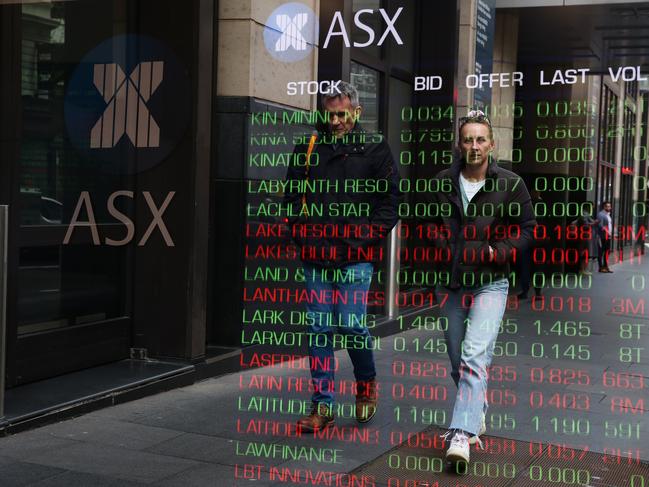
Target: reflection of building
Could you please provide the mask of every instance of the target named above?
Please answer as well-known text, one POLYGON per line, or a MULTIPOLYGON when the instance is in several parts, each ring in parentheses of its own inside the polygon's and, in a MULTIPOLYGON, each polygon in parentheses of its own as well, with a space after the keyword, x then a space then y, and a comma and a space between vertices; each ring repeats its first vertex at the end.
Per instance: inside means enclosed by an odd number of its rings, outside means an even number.
POLYGON ((520 120, 524 136, 514 143, 525 155, 521 169, 533 186, 538 186, 556 208, 547 207, 548 216, 566 224, 579 215, 580 204, 585 201, 599 204, 608 199, 613 202, 619 247, 631 244, 640 224, 646 223, 646 191, 634 191, 634 184, 639 187, 646 174, 647 118, 646 95, 640 91, 638 79, 649 75, 646 49, 635 45, 634 26, 644 18, 646 7, 638 4, 520 9, 516 14, 518 25, 518 59, 515 68, 533 81, 516 90, 516 98, 527 115, 520 120), (579 76, 579 69, 584 70, 584 82, 570 82, 570 69, 579 76))
MULTIPOLYGON (((418 238, 417 221, 426 215, 426 191, 416 192, 416 180, 424 182, 454 158, 454 122, 474 101, 464 82, 475 66, 476 0, 433 2, 421 0, 301 0, 319 15, 320 46, 300 61, 288 64, 270 56, 262 39, 267 22, 280 1, 232 0, 179 2, 171 0, 125 0, 25 3, 9 0, 0 4, 0 157, 0 202, 10 205, 7 376, 14 393, 25 383, 143 356, 172 361, 163 372, 148 363, 133 374, 127 366, 109 369, 108 376, 126 378, 113 388, 139 380, 158 380, 161 374, 182 384, 236 363, 241 336, 247 222, 264 220, 255 209, 281 200, 279 192, 251 194, 248 182, 284 178, 281 155, 292 152, 296 135, 310 133, 313 123, 300 113, 317 109, 317 95, 288 95, 287 84, 292 81, 351 79, 360 89, 366 127, 386 135, 410 192, 402 211, 404 230, 384 248, 386 257, 372 288, 386 293, 388 303, 371 308, 380 322, 403 312, 398 304, 418 303, 406 297, 434 284, 426 275, 426 260, 412 257, 426 247, 425 238, 418 238), (116 175, 87 160, 71 145, 64 123, 65 88, 75 67, 89 51, 106 39, 123 33, 141 34, 162 40, 185 65, 192 87, 192 123, 164 162, 144 171, 116 175), (75 229, 70 245, 61 245, 84 190, 91 196, 100 246, 90 228, 75 229), (326 50, 321 46, 337 11, 342 12, 350 43, 369 43, 369 31, 354 26, 354 16, 365 9, 360 17, 375 34, 368 46, 345 48, 342 36, 334 37, 326 50), (152 206, 158 210, 171 192, 175 192, 162 218, 175 245, 170 246, 157 225, 144 246, 137 246, 152 222, 152 206), (378 46, 387 26, 380 7, 391 17, 402 7, 396 26, 403 45, 390 35, 378 46), (414 91, 414 76, 440 76, 441 89, 414 91), (130 245, 106 245, 128 239, 131 227, 116 212, 134 222, 130 245), (117 191, 133 192, 133 197, 115 195, 117 191)), ((493 44, 493 72, 523 72, 525 85, 493 87, 491 107, 501 160, 524 175, 530 187, 543 192, 544 205, 537 210, 562 226, 578 217, 581 202, 613 199, 621 243, 629 243, 628 226, 646 224, 647 177, 647 93, 642 84, 612 80, 606 67, 640 66, 642 74, 649 72, 647 47, 633 34, 642 26, 646 5, 638 3, 568 7, 532 7, 533 1, 497 0, 493 44), (586 83, 538 87, 539 72, 590 67, 586 83)), ((128 150, 126 163, 136 168, 144 153, 128 150)), ((294 272, 296 261, 284 266, 294 272)))
MULTIPOLYGON (((212 77, 209 69, 198 75, 199 30, 211 39, 213 25, 211 9, 200 23, 198 2, 191 2, 176 10, 176 2, 77 1, 41 2, 3 1, 0 5, 0 106, 0 155, 0 202, 9 205, 7 324, 6 383, 10 390, 5 411, 10 422, 53 408, 60 403, 132 384, 141 379, 150 384, 156 375, 182 381, 183 371, 176 365, 159 366, 141 361, 139 368, 123 361, 131 356, 180 358, 184 363, 205 361, 205 307, 209 193, 201 188, 209 183, 209 146, 195 143, 198 132, 209 131, 210 115, 203 124, 204 107, 210 107, 212 77), (165 163, 147 171, 121 173, 86 155, 70 142, 71 131, 66 126, 65 113, 82 113, 87 106, 70 106, 70 83, 83 58, 103 41, 125 33, 141 34, 162 40, 187 69, 183 73, 166 73, 165 80, 190 76, 193 86, 191 93, 177 93, 175 98, 194 100, 194 122, 201 130, 187 130, 165 163), (59 376, 63 382, 59 398, 36 390, 29 392, 22 385, 59 376), (65 374, 80 370, 88 373, 90 387, 81 385, 83 379, 65 374), (72 220, 88 223, 71 231, 69 242, 64 243, 72 220), (97 367, 108 363, 103 380, 97 367), (162 228, 170 234, 174 246, 168 244, 162 228), (166 209, 163 204, 171 192, 175 192, 166 209), (37 407, 33 399, 46 400, 37 407)), ((160 113, 160 123, 169 124, 177 114, 163 114, 153 98, 146 101, 144 84, 137 93, 143 104, 160 113)), ((146 154, 122 144, 125 156, 118 162, 135 167, 146 154)), ((97 86, 89 83, 84 92, 103 101, 97 86)), ((105 89, 104 107, 110 106, 110 89, 105 89)), ((206 62, 212 65, 212 43, 206 62)), ((157 93, 172 87, 163 83, 157 93)))

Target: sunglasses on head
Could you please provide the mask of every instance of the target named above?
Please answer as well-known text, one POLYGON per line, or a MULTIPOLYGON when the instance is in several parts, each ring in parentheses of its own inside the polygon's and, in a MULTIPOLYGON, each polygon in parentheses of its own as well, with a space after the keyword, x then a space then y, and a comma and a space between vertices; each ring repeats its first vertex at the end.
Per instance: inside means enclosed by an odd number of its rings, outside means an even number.
POLYGON ((490 121, 486 114, 480 110, 472 110, 468 112, 467 116, 459 118, 458 122, 460 126, 464 125, 464 124, 473 122, 484 123, 491 125, 490 121))

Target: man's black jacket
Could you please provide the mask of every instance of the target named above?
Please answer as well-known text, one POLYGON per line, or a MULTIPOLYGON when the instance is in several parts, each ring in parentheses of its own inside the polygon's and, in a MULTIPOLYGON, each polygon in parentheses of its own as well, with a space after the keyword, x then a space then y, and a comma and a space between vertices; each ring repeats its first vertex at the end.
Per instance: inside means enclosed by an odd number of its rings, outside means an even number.
POLYGON ((433 217, 429 234, 437 249, 435 257, 437 270, 441 273, 438 281, 450 288, 479 286, 509 276, 510 264, 521 258, 522 251, 531 244, 536 223, 530 196, 522 179, 516 174, 497 165, 496 161, 490 161, 484 186, 469 203, 465 214, 462 203, 459 175, 464 164, 464 160, 456 160, 451 167, 438 173, 435 177, 440 180, 439 187, 443 190, 432 194, 432 209, 433 217), (490 258, 489 245, 494 249, 494 256, 490 258))
POLYGON ((335 145, 336 140, 329 134, 319 134, 307 169, 305 162, 308 144, 298 145, 287 174, 287 182, 301 181, 304 186, 293 184, 287 185, 284 203, 291 206, 288 220, 293 238, 300 247, 302 260, 326 267, 339 267, 354 263, 376 261, 386 257, 382 255, 380 240, 387 236, 398 220, 399 188, 399 177, 398 168, 387 143, 381 134, 368 134, 358 125, 335 145))

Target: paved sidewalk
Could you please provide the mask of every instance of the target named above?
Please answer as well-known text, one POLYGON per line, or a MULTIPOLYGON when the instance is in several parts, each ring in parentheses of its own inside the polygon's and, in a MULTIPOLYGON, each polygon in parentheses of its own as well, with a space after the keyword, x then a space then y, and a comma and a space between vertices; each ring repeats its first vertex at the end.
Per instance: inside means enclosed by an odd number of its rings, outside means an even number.
MULTIPOLYGON (((454 391, 440 330, 435 329, 435 309, 402 319, 403 331, 397 335, 381 338, 376 357, 380 383, 380 405, 375 419, 360 427, 353 417, 352 368, 346 352, 335 353, 340 365, 336 378, 345 389, 340 395, 336 427, 327 429, 324 436, 296 436, 295 420, 309 410, 308 373, 302 360, 242 371, 5 438, 0 438, 0 486, 83 487, 154 485, 168 487, 301 484, 306 485, 387 485, 388 475, 394 479, 389 487, 415 487, 425 465, 415 465, 414 476, 404 461, 380 478, 364 478, 350 484, 349 472, 373 468, 386 459, 381 456, 410 438, 411 448, 426 448, 426 442, 436 442, 428 451, 415 454, 428 459, 427 482, 434 479, 441 454, 437 431, 449 422, 454 391)), ((486 484, 487 472, 471 472, 459 482, 468 485, 506 485, 507 441, 517 440, 522 468, 517 471, 533 485, 585 485, 578 482, 556 482, 547 475, 571 475, 570 470, 581 470, 579 455, 595 455, 593 464, 639 470, 632 483, 598 483, 593 469, 590 485, 649 486, 649 475, 641 462, 649 460, 649 402, 646 390, 649 379, 649 346, 647 331, 646 289, 640 289, 641 276, 649 276, 649 259, 614 265, 614 274, 593 274, 591 289, 545 290, 544 301, 521 301, 517 310, 512 300, 491 372, 486 451, 478 453, 479 462, 497 465, 499 483, 486 484), (547 451, 551 442, 559 458, 547 457, 540 478, 538 469, 529 470, 539 451, 547 451)))

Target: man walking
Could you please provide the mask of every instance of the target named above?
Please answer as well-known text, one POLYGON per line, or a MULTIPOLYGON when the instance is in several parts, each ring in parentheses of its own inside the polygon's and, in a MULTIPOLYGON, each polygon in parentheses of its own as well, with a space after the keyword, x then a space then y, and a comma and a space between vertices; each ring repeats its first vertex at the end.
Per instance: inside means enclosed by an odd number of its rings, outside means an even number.
POLYGON ((498 166, 491 155, 495 147, 491 123, 483 112, 475 110, 459 120, 459 148, 461 156, 451 167, 438 173, 436 178, 447 182, 438 186, 447 190, 433 194, 439 216, 430 223, 446 230, 435 234, 444 236, 433 243, 445 251, 437 269, 448 274, 448 284, 437 292, 440 303, 440 315, 447 318, 448 326, 445 332, 453 379, 458 388, 449 430, 443 437, 451 441, 445 457, 450 461, 469 461, 471 444, 477 442, 486 429, 485 416, 487 409, 487 374, 507 300, 510 263, 515 263, 531 242, 533 228, 536 224, 529 194, 522 179, 514 173, 498 166))
POLYGON ((362 111, 357 90, 349 83, 339 82, 338 93, 323 95, 322 107, 328 118, 328 124, 322 133, 313 133, 308 145, 297 146, 293 164, 289 168, 287 179, 300 182, 286 186, 290 188, 300 187, 301 191, 288 190, 284 200, 292 207, 291 234, 300 247, 306 287, 310 297, 307 307, 311 321, 309 325, 309 351, 313 389, 311 414, 297 421, 301 430, 307 432, 321 429, 334 422, 334 332, 341 334, 353 365, 357 388, 355 414, 358 422, 367 422, 374 416, 378 399, 372 339, 366 321, 368 294, 373 272, 373 262, 382 256, 381 242, 398 221, 399 185, 398 168, 388 145, 380 134, 367 134, 358 122, 362 111))
POLYGON ((602 203, 600 212, 597 214, 598 230, 598 265, 600 273, 612 273, 608 266, 608 259, 611 247, 611 242, 613 231, 613 223, 611 214, 612 210, 612 204, 608 200, 602 203))

